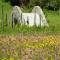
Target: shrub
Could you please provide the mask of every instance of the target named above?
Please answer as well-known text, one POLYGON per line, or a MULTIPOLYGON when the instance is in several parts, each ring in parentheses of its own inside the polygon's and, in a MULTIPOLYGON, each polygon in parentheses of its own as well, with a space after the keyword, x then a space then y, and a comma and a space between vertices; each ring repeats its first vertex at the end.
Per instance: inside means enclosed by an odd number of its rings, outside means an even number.
POLYGON ((11 5, 15 6, 13 5, 24 6, 31 6, 29 7, 37 5, 43 7, 41 8, 46 8, 52 10, 58 10, 60 6, 60 0, 0 0, 2 1, 6 1, 6 2, 10 1, 11 5))
POLYGON ((59 9, 60 5, 60 0, 48 0, 46 7, 47 5, 47 9, 51 10, 55 10, 55 11, 59 9))

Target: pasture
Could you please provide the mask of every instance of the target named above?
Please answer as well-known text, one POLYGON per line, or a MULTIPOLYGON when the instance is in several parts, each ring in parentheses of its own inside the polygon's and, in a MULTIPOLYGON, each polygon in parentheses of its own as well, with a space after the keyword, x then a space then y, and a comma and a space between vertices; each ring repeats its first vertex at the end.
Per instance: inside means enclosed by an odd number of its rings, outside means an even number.
MULTIPOLYGON (((46 17, 47 21, 49 25, 49 27, 39 27, 41 26, 37 27, 35 25, 35 27, 21 26, 17 24, 13 29, 12 26, 12 19, 11 15, 12 11, 12 5, 11 7, 9 3, 5 3, 1 4, 3 3, 1 1, 0 3, 0 34, 16 34, 17 32, 17 34, 22 32, 25 33, 32 33, 30 32, 38 33, 36 32, 41 33, 45 33, 43 32, 48 33, 59 33, 60 31, 60 10, 58 11, 54 11, 43 9, 43 11, 46 17), (2 13, 2 8, 3 9, 3 15, 2 13), (2 6, 3 4, 3 8, 2 7, 2 6)), ((22 10, 24 12, 31 12, 32 10, 32 8, 23 7, 22 10)))
MULTIPOLYGON (((5 3, 7 2, 3 3, 1 1, 3 0, 0 0, 0 60, 60 60, 60 10, 58 11, 53 11, 45 9, 43 9, 43 11, 46 17, 47 21, 49 25, 49 27, 35 27, 37 26, 30 27, 23 25, 22 26, 18 24, 12 28, 12 24, 11 23, 12 19, 11 16, 12 9, 13 7, 9 4, 11 3, 5 3)), ((22 8, 21 8, 23 12, 31 12, 32 8, 24 7, 22 8)))

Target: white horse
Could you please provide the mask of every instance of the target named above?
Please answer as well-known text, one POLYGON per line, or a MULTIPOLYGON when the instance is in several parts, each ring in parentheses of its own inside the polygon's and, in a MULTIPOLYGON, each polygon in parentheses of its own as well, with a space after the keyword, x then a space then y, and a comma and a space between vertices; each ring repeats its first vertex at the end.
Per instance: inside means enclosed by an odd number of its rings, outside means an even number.
POLYGON ((41 25, 42 26, 48 26, 48 24, 46 20, 45 16, 42 10, 39 6, 35 6, 32 11, 32 13, 24 13, 22 12, 20 7, 16 6, 14 6, 13 9, 12 15, 12 19, 13 25, 19 23, 19 24, 23 24, 28 25, 29 22, 29 26, 33 26, 35 22, 36 25, 37 26, 41 25), (35 17, 35 15, 36 15, 36 16, 35 17), (35 19, 34 20, 34 18, 35 18, 35 19), (35 21, 35 20, 36 20, 37 21, 35 21))

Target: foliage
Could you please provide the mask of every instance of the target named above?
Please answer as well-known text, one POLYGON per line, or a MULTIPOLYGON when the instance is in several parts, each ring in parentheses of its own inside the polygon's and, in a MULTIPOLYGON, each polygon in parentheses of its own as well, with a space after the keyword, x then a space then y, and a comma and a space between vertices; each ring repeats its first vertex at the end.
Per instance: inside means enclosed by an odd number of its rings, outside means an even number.
POLYGON ((9 2, 8 1, 12 4, 10 5, 14 5, 12 6, 16 5, 20 6, 28 4, 29 0, 5 0, 5 2, 9 2))
POLYGON ((51 10, 58 10, 60 7, 60 0, 2 0, 0 1, 10 2, 11 4, 11 5, 15 6, 13 5, 23 6, 27 6, 31 8, 32 7, 36 5, 38 5, 42 7, 40 8, 45 8, 51 10))
POLYGON ((48 7, 49 9, 49 6, 51 10, 58 10, 60 6, 60 0, 48 0, 47 8, 48 7))

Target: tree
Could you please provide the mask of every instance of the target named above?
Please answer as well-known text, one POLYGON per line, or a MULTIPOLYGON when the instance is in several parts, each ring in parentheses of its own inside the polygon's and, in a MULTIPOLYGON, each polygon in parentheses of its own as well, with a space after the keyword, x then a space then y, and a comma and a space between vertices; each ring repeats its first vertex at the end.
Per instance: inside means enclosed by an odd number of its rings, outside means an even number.
POLYGON ((53 10, 58 10, 60 6, 60 0, 5 0, 6 2, 10 1, 11 5, 15 6, 13 5, 23 6, 27 6, 32 7, 36 5, 40 6, 41 8, 45 8, 53 10))
POLYGON ((19 6, 26 5, 28 4, 29 0, 5 0, 5 2, 11 1, 10 2, 12 6, 17 5, 19 6))
POLYGON ((47 9, 51 10, 55 10, 55 11, 59 9, 60 5, 60 0, 48 0, 47 7, 47 9))

